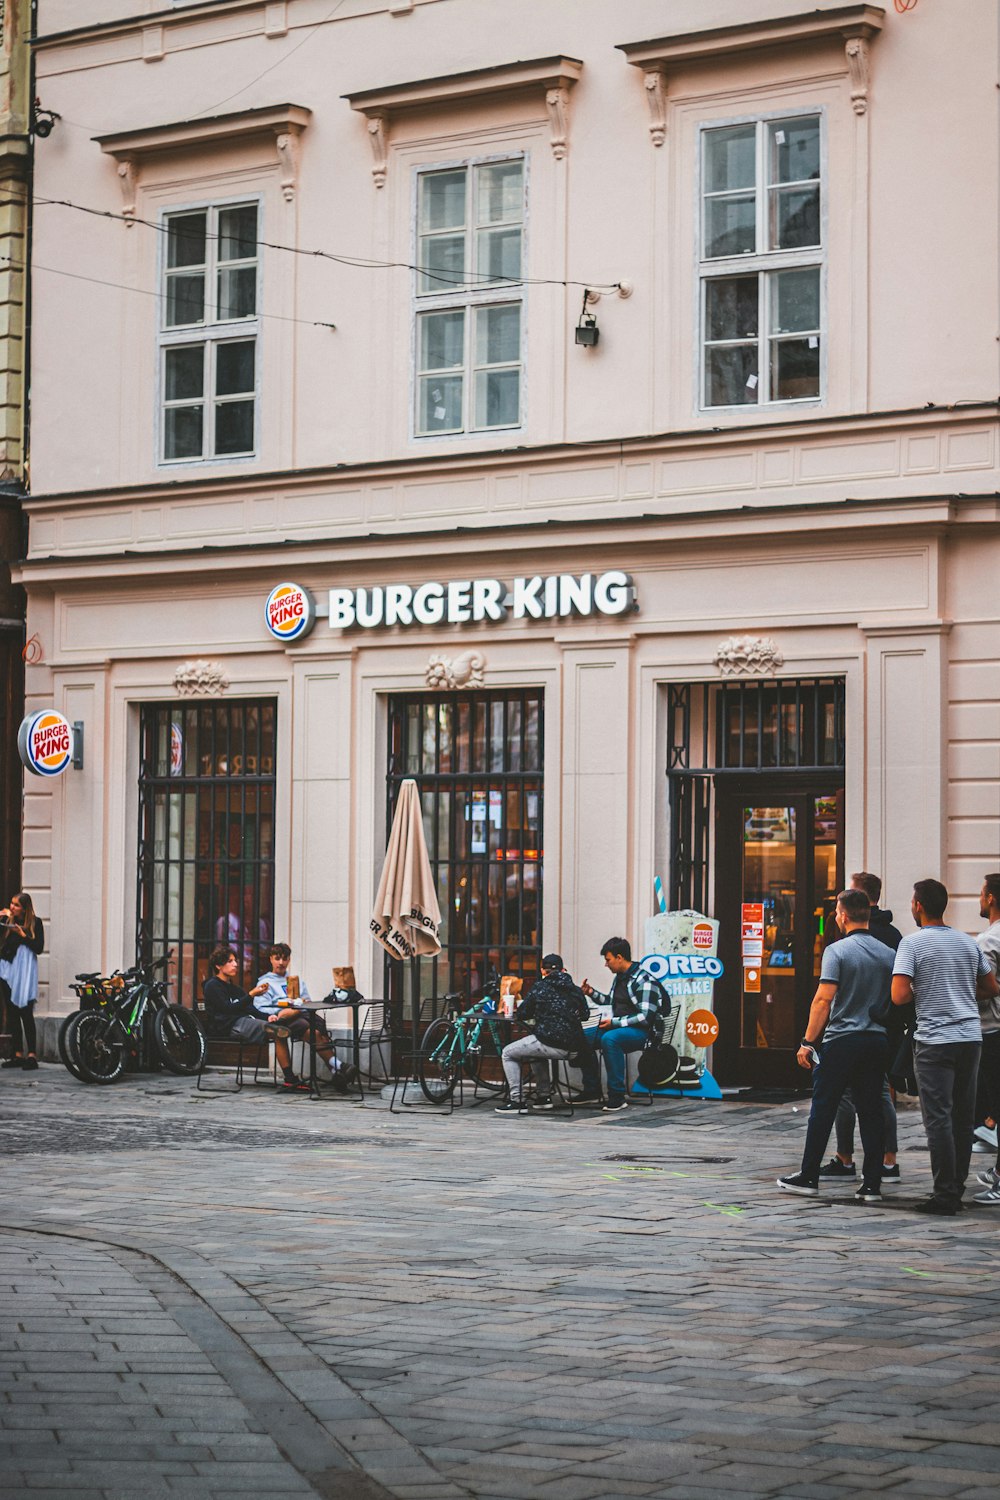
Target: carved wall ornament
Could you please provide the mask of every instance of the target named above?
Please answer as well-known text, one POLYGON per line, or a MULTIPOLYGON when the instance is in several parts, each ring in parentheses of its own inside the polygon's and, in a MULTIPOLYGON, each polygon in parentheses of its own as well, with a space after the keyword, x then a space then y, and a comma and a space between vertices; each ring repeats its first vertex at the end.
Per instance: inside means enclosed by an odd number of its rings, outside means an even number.
POLYGON ((425 671, 425 680, 428 687, 451 690, 483 687, 485 680, 486 659, 479 651, 471 650, 453 658, 437 652, 430 656, 425 671))
POLYGON ((175 689, 181 696, 210 695, 224 693, 228 688, 230 683, 222 662, 198 659, 181 663, 176 669, 173 680, 175 689))
POLYGON ((664 145, 666 129, 667 82, 665 69, 655 68, 644 72, 644 84, 650 115, 650 134, 653 146, 658 147, 664 145))
POLYGON ((277 157, 279 163, 281 188, 285 202, 290 203, 294 200, 297 183, 299 158, 299 135, 294 132, 283 132, 276 135, 275 141, 277 157))
POLYGON ((719 644, 714 660, 722 675, 752 674, 757 675, 772 675, 784 665, 784 658, 775 641, 770 638, 740 635, 728 637, 719 644))
POLYGON ((372 172, 375 188, 381 188, 385 184, 387 169, 388 143, 388 116, 384 113, 371 114, 367 121, 367 128, 374 158, 372 172))
POLYGON ((553 88, 546 91, 545 100, 550 120, 550 138, 553 155, 558 161, 564 159, 567 153, 568 109, 568 90, 561 88, 553 88))
POLYGON ((870 76, 869 43, 865 37, 851 37, 846 41, 845 52, 850 76, 852 105, 855 113, 859 115, 866 114, 870 76))
POLYGON ((126 228, 132 228, 136 210, 137 190, 137 176, 136 163, 134 157, 125 157, 118 161, 116 169, 123 200, 123 216, 126 222, 126 228))

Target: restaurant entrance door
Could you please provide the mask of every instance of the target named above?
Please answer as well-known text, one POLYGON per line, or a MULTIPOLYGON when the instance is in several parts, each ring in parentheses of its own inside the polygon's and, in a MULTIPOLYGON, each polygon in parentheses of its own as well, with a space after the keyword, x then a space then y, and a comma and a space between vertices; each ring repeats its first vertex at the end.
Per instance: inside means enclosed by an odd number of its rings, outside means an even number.
POLYGON ((794 1060, 819 978, 823 950, 830 938, 837 893, 843 888, 844 792, 836 776, 772 777, 760 775, 716 785, 716 915, 720 921, 719 955, 726 971, 715 987, 721 1033, 716 1048, 716 1072, 729 1082, 769 1087, 804 1087, 808 1081, 794 1060))

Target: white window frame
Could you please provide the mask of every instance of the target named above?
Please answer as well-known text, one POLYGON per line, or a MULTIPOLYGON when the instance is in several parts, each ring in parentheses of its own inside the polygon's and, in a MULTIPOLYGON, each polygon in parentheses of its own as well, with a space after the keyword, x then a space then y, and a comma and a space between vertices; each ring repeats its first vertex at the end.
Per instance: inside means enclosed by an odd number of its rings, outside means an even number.
POLYGON ((755 411, 820 406, 827 400, 828 311, 827 306, 828 257, 828 204, 829 194, 826 107, 815 105, 710 120, 700 123, 697 136, 698 170, 696 175, 697 277, 695 347, 697 351, 697 411, 705 413, 751 414, 755 411), (818 181, 820 202, 820 245, 790 250, 760 249, 767 244, 769 200, 767 165, 769 135, 782 121, 817 119, 820 132, 820 173, 818 181), (755 252, 711 258, 705 257, 705 184, 706 136, 715 131, 753 124, 755 128, 755 252), (707 283, 742 275, 758 277, 758 381, 756 402, 708 404, 706 349, 721 345, 739 345, 750 340, 706 340, 707 283), (799 397, 771 397, 771 345, 784 340, 814 336, 805 330, 788 335, 770 333, 772 279, 779 271, 816 268, 819 272, 820 324, 814 335, 819 338, 819 391, 814 395, 799 397))
MULTIPOLYGON (((239 464, 255 461, 259 454, 260 443, 263 265, 261 250, 263 200, 254 193, 177 205, 161 210, 158 279, 160 290, 158 314, 156 401, 156 449, 159 466, 173 469, 177 466, 239 464), (256 277, 255 314, 252 318, 217 320, 218 272, 218 218, 220 211, 242 206, 256 208, 258 245, 255 260, 256 277), (166 326, 168 270, 168 226, 171 219, 202 211, 207 215, 205 275, 205 319, 200 323, 166 326), (186 345, 203 345, 207 355, 203 363, 203 450, 200 456, 168 458, 165 453, 167 407, 197 405, 193 398, 166 402, 166 350, 186 345), (250 399, 250 392, 220 397, 214 394, 217 354, 220 345, 247 341, 254 343, 253 441, 251 450, 232 454, 215 454, 214 405, 250 399)), ((225 262, 238 267, 245 262, 225 262)))
POLYGON ((449 171, 465 170, 467 174, 465 232, 469 260, 475 256, 474 184, 477 168, 518 161, 522 166, 521 281, 421 292, 421 272, 417 269, 412 273, 410 438, 417 443, 480 440, 494 433, 518 433, 524 429, 526 405, 526 333, 527 289, 525 285, 528 233, 529 157, 525 150, 514 150, 424 164, 413 169, 411 215, 414 268, 420 265, 420 179, 449 171), (419 425, 421 385, 420 320, 426 313, 464 311, 463 364, 440 374, 461 373, 463 378, 462 427, 446 430, 422 431, 419 425), (520 307, 519 360, 495 366, 476 365, 475 356, 476 309, 502 306, 516 304, 520 307), (474 425, 475 373, 482 368, 519 368, 519 407, 517 423, 482 427, 474 425))

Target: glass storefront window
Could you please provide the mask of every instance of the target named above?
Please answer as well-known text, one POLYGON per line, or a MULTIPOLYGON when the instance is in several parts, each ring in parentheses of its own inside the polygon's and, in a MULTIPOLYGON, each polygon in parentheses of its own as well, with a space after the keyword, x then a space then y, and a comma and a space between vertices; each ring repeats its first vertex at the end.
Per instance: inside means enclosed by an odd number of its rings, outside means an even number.
POLYGON ((137 916, 137 954, 147 962, 173 949, 169 973, 177 1000, 190 1005, 200 1000, 210 951, 221 942, 232 945, 240 962, 241 982, 248 987, 267 966, 266 949, 273 940, 276 704, 271 700, 226 702, 143 705, 140 723, 139 820, 137 916))

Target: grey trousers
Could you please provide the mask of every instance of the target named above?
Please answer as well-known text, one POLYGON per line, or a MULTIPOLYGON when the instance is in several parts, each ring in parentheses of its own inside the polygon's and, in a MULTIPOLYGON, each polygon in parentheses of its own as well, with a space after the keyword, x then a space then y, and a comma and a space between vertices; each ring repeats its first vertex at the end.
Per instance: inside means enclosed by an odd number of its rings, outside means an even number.
POLYGON ((526 1036, 507 1045, 502 1051, 502 1061, 511 1101, 517 1103, 521 1100, 522 1086, 521 1062, 530 1062, 538 1092, 541 1097, 547 1097, 551 1091, 551 1076, 548 1064, 553 1060, 565 1060, 569 1052, 544 1045, 534 1036, 526 1036))
MULTIPOLYGON (((856 1111, 851 1090, 847 1088, 843 1094, 836 1116, 836 1148, 839 1155, 853 1157, 856 1111)), ((885 1136, 885 1155, 896 1155, 898 1147, 897 1118, 887 1079, 882 1088, 882 1107, 885 1136)))
POLYGON ((934 1045, 917 1041, 914 1045, 914 1060, 921 1110, 927 1138, 934 1183, 934 1197, 950 1204, 957 1204, 962 1198, 970 1165, 977 1079, 981 1044, 977 1042, 959 1042, 934 1045))

